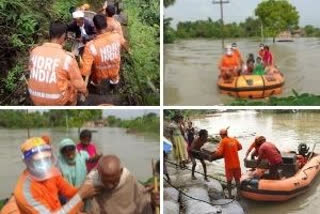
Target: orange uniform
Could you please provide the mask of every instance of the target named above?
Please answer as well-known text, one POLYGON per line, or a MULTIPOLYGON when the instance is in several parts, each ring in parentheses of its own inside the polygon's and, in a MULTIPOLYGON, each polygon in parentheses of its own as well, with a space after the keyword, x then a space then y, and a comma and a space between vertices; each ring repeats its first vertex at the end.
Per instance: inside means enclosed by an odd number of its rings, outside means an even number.
POLYGON ((107 26, 107 31, 110 32, 114 32, 120 34, 123 38, 123 33, 121 24, 115 19, 113 18, 115 17, 108 17, 106 18, 107 26))
POLYGON ((95 83, 99 83, 105 79, 109 79, 115 83, 119 81, 120 77, 119 75, 121 59, 121 47, 124 47, 125 41, 123 37, 117 33, 107 32, 97 36, 95 39, 87 43, 84 50, 83 59, 83 66, 81 70, 83 76, 87 76, 91 74, 92 75, 92 79, 95 83))
POLYGON ((0 214, 21 214, 21 213, 17 205, 16 200, 14 196, 12 196, 9 201, 5 204, 5 206, 1 209, 0 214))
POLYGON ((219 66, 220 70, 228 69, 232 69, 236 67, 238 67, 239 69, 240 63, 238 56, 235 55, 237 54, 233 54, 230 56, 224 55, 220 61, 219 66))
POLYGON ((30 78, 28 81, 28 89, 32 100, 35 105, 65 105, 76 104, 78 91, 85 93, 86 91, 86 87, 81 75, 78 65, 73 55, 63 50, 61 45, 53 43, 46 43, 41 46, 39 46, 32 50, 29 64, 30 74, 30 78))
POLYGON ((241 54, 239 50, 237 49, 233 49, 234 56, 235 55, 238 59, 239 63, 242 63, 243 61, 242 55, 241 54))
POLYGON ((242 147, 238 140, 228 137, 224 137, 221 141, 218 146, 217 155, 224 156, 225 164, 225 170, 227 181, 228 181, 232 180, 233 176, 235 179, 240 179, 241 174, 239 157, 238 156, 238 151, 242 149, 242 147))
POLYGON ((79 212, 83 205, 82 200, 77 193, 77 189, 71 185, 61 176, 56 176, 44 181, 36 181, 31 178, 29 173, 26 169, 19 178, 17 184, 15 188, 14 195, 16 199, 16 202, 22 214, 27 214, 60 213, 66 213, 71 214, 79 212), (69 200, 64 206, 61 206, 58 196, 59 193, 71 200, 69 200))

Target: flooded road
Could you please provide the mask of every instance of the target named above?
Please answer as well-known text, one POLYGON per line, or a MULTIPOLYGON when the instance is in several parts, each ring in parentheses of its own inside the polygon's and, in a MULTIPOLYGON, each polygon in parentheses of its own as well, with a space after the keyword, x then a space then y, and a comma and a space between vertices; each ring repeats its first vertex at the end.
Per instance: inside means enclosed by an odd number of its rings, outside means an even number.
MULTIPOLYGON (((122 162, 139 180, 144 181, 152 176, 151 162, 152 158, 156 160, 159 159, 159 139, 152 137, 146 137, 139 135, 127 134, 125 129, 117 128, 95 128, 96 132, 93 133, 93 141, 96 145, 99 153, 108 154, 116 154, 120 158, 122 162)), ((21 157, 20 148, 21 143, 27 138, 27 130, 4 129, 0 129, 0 171, 0 199, 6 198, 12 193, 18 177, 24 168, 21 157)), ((78 142, 78 129, 72 129, 68 132, 63 129, 37 129, 35 130, 31 130, 31 136, 39 136, 47 132, 52 138, 55 149, 57 145, 63 138, 68 137, 72 138, 76 142, 78 142)))
MULTIPOLYGON (((282 151, 297 150, 298 145, 303 142, 308 144, 311 150, 313 144, 320 141, 319 135, 320 131, 319 122, 320 124, 320 113, 296 113, 292 114, 286 113, 276 114, 268 112, 260 113, 253 111, 242 111, 238 112, 215 114, 213 116, 202 119, 193 120, 195 126, 199 128, 203 128, 208 130, 209 134, 213 135, 218 134, 220 129, 230 126, 229 135, 237 137, 243 148, 239 153, 239 159, 243 160, 247 150, 253 141, 256 135, 264 135, 268 141, 273 143, 282 151)), ((274 203, 257 202, 243 199, 241 202, 249 214, 268 214, 272 213, 281 214, 290 214, 317 213, 320 208, 320 177, 318 176, 316 181, 307 192, 289 201, 280 203, 272 202, 274 203)), ((208 163, 214 169, 209 173, 220 179, 225 180, 224 175, 224 159, 208 163)), ((246 171, 241 161, 242 173, 246 171)), ((320 153, 320 145, 317 146, 316 152, 320 153)))
MULTIPOLYGON (((219 72, 217 67, 222 55, 221 40, 195 39, 192 40, 181 40, 177 41, 173 44, 166 44, 164 48, 164 103, 167 105, 212 105, 229 104, 234 98, 220 94, 216 84, 219 72)), ((298 93, 305 92, 320 94, 320 87, 318 81, 320 77, 319 66, 318 62, 320 54, 320 38, 301 38, 289 43, 278 43, 272 44, 271 38, 264 43, 270 46, 276 64, 285 76, 285 81, 284 90, 281 96, 287 96, 292 95, 292 89, 295 89, 298 93)), ((252 39, 243 39, 235 40, 227 40, 226 43, 237 42, 242 55, 246 58, 249 53, 253 53, 256 57, 260 41, 252 39)))

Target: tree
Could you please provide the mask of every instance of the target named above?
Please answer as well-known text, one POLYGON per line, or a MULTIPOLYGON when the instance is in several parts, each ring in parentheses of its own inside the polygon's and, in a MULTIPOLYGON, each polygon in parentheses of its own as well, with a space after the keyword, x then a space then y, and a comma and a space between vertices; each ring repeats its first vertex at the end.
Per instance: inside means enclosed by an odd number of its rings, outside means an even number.
POLYGON ((284 0, 268 0, 263 2, 258 5, 255 11, 255 15, 258 16, 262 23, 266 32, 273 38, 273 42, 275 42, 275 38, 280 32, 297 27, 299 20, 299 14, 295 7, 291 5, 288 1, 284 0))

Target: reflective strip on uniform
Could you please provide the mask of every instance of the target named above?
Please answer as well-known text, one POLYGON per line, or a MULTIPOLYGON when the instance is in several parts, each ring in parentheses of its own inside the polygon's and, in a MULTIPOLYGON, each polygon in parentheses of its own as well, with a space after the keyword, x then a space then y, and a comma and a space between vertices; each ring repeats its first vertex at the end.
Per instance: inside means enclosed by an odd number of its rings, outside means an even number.
POLYGON ((97 55, 97 51, 94 45, 95 44, 90 44, 90 46, 89 47, 92 54, 92 55, 96 56, 97 55))
POLYGON ((33 198, 31 191, 31 180, 30 176, 27 176, 25 180, 25 182, 23 186, 23 192, 26 200, 29 205, 36 210, 41 214, 50 214, 50 210, 49 210, 43 205, 39 202, 33 198))
POLYGON ((67 71, 69 70, 69 67, 72 61, 72 57, 68 55, 67 55, 65 59, 64 65, 63 69, 67 71))
POLYGON ((65 214, 71 212, 71 211, 75 206, 82 201, 81 196, 80 198, 79 194, 76 194, 73 198, 64 205, 61 210, 55 213, 56 214, 65 214))
POLYGON ((36 91, 35 91, 29 88, 29 91, 30 95, 37 97, 45 98, 46 99, 50 99, 54 100, 55 99, 59 99, 61 96, 61 94, 56 94, 52 93, 52 94, 36 91))

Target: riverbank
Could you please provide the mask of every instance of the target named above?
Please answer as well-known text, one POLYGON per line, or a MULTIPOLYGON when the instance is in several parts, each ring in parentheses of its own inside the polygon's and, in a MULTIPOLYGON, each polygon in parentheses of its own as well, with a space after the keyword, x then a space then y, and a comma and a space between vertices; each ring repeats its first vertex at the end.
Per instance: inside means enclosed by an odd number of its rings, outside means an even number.
POLYGON ((293 90, 293 95, 286 97, 269 97, 261 100, 237 99, 237 100, 230 103, 231 106, 319 106, 320 104, 320 95, 316 95, 307 93, 302 93, 300 94, 293 90))

